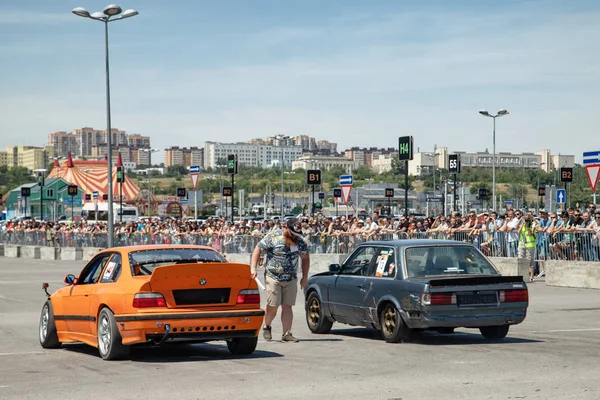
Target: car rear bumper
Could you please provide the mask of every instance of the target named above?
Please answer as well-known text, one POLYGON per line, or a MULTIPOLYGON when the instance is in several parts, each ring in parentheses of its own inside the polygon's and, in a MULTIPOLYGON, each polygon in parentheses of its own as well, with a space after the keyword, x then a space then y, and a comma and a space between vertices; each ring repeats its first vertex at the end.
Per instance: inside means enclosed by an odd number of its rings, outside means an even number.
POLYGON ((406 322, 409 328, 417 329, 444 328, 457 328, 461 327, 470 328, 476 328, 488 326, 509 325, 519 324, 524 321, 526 314, 526 308, 517 309, 515 308, 501 310, 473 310, 449 313, 449 312, 406 313, 405 318, 406 322))
POLYGON ((159 342, 163 339, 168 342, 179 341, 199 341, 222 340, 240 337, 253 337, 258 335, 263 322, 264 310, 252 310, 181 313, 165 312, 161 309, 161 312, 143 313, 128 315, 119 315, 115 317, 124 344, 145 343, 149 341, 159 342))

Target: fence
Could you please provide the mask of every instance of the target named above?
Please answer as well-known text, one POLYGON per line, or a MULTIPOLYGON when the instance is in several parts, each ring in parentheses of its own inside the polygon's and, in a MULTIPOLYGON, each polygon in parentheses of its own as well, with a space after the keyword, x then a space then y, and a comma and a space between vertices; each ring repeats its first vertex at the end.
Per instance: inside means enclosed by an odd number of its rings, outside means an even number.
MULTIPOLYGON (((376 240, 443 239, 473 243, 487 256, 502 257, 517 257, 518 234, 507 232, 484 233, 473 235, 466 231, 450 232, 430 232, 351 235, 347 234, 332 235, 320 234, 308 235, 304 237, 309 246, 310 253, 348 254, 360 243, 376 240)), ((245 235, 203 235, 192 233, 168 234, 159 233, 147 234, 137 232, 132 234, 117 234, 114 239, 114 246, 121 246, 155 244, 185 244, 210 246, 223 253, 251 253, 263 236, 245 235)), ((536 250, 536 260, 567 260, 600 261, 599 235, 592 232, 571 232, 550 235, 545 233, 539 235, 536 250)), ((0 233, 0 243, 16 245, 69 247, 94 247, 103 248, 107 246, 107 233, 92 233, 60 232, 50 236, 43 232, 8 231, 0 233)))

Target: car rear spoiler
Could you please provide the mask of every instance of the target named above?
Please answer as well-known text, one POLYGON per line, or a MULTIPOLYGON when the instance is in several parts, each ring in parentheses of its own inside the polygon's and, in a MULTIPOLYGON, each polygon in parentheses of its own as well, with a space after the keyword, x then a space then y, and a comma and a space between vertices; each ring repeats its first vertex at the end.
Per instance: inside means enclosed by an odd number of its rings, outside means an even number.
POLYGON ((451 277, 433 278, 429 280, 429 285, 432 287, 453 286, 484 285, 488 284, 511 283, 524 283, 523 276, 503 276, 499 275, 497 276, 491 275, 489 276, 458 277, 451 277))

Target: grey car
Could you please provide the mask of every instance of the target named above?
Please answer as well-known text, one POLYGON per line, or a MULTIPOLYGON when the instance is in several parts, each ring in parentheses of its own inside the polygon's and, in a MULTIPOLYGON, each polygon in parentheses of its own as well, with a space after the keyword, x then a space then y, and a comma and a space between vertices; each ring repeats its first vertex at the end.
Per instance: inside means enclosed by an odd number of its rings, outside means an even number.
POLYGON ((453 241, 435 240, 367 241, 359 245, 341 265, 330 265, 329 271, 310 276, 305 293, 305 308, 308 327, 314 333, 328 333, 334 322, 373 328, 381 331, 384 340, 388 342, 409 341, 414 331, 433 330, 443 333, 451 333, 458 327, 479 329, 482 335, 488 340, 501 340, 507 335, 510 325, 519 324, 525 319, 529 300, 527 286, 521 276, 502 276, 485 256, 472 244, 453 241))

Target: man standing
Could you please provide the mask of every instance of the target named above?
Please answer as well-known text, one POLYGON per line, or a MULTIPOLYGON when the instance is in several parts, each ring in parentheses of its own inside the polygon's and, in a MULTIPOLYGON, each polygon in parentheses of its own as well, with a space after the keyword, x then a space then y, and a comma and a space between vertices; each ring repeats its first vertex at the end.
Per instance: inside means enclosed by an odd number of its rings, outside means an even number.
POLYGON ((265 312, 265 325, 263 329, 263 337, 267 340, 272 340, 271 324, 277 314, 278 307, 282 306, 281 317, 283 329, 282 342, 299 342, 291 333, 293 318, 292 308, 296 301, 298 287, 297 278, 297 267, 299 257, 302 262, 302 278, 300 282, 301 289, 305 288, 307 284, 310 261, 307 244, 302 237, 302 228, 300 222, 294 218, 287 221, 282 229, 273 231, 265 236, 258 244, 254 250, 251 263, 251 270, 253 279, 257 276, 256 270, 262 251, 266 252, 265 275, 267 295, 267 302, 265 312))

